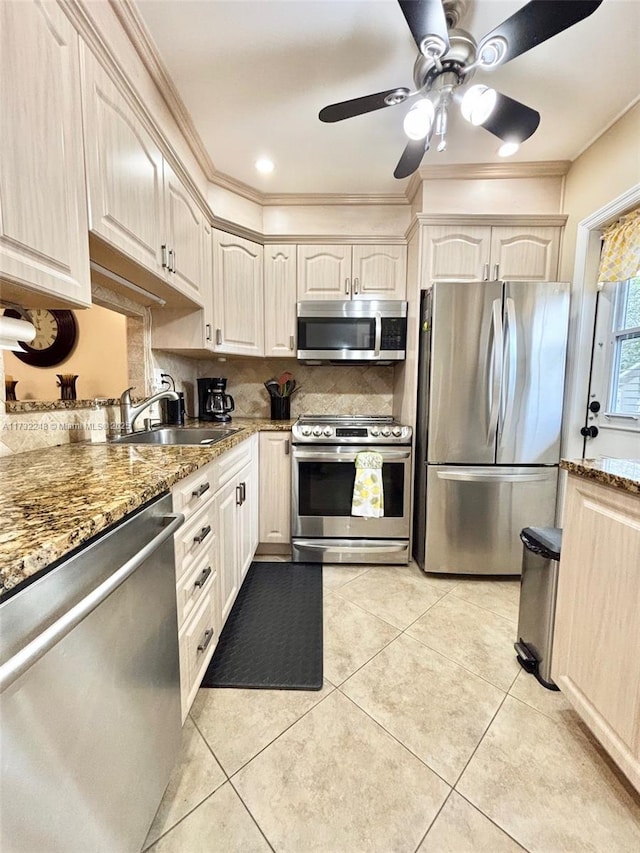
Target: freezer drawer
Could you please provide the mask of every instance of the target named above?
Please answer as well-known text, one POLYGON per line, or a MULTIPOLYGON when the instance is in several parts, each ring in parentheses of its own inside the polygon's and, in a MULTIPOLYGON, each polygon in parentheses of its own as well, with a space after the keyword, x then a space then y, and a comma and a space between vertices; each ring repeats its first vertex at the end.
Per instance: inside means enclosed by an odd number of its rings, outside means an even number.
POLYGON ((550 527, 554 526, 558 472, 556 467, 444 466, 427 466, 427 502, 424 570, 428 572, 499 575, 503 574, 516 575, 521 574, 522 548, 519 533, 522 528, 529 526, 550 527))

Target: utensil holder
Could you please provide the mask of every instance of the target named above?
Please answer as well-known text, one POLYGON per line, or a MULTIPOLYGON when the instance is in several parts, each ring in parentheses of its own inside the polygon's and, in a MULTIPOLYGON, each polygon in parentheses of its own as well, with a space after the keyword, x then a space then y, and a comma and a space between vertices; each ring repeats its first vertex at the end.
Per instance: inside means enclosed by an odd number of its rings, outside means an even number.
POLYGON ((76 400, 76 389, 75 385, 78 375, 66 374, 56 374, 58 381, 57 385, 61 388, 60 395, 60 400, 76 400))
POLYGON ((290 419, 290 397, 285 397, 271 396, 271 420, 286 420, 290 419))

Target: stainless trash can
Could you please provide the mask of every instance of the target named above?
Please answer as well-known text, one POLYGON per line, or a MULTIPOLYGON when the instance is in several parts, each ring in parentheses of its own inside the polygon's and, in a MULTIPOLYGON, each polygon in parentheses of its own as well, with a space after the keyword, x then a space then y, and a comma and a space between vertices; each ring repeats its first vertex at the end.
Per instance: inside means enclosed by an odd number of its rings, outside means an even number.
POLYGON ((528 672, 532 673, 545 688, 559 690, 551 678, 551 664, 559 563, 563 530, 556 528, 541 528, 527 527, 522 530, 520 536, 524 546, 521 581, 518 628, 518 640, 514 645, 519 663, 528 672))

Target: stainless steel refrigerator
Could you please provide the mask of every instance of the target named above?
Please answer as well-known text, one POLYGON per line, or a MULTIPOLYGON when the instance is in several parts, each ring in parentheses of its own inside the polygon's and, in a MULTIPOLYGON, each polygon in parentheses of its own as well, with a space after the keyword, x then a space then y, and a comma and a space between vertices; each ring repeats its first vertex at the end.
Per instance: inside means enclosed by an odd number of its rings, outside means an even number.
POLYGON ((426 572, 480 574, 520 574, 522 553, 519 531, 526 526, 553 526, 555 517, 569 306, 569 283, 552 282, 438 282, 422 293, 421 312, 413 551, 415 560, 426 572))

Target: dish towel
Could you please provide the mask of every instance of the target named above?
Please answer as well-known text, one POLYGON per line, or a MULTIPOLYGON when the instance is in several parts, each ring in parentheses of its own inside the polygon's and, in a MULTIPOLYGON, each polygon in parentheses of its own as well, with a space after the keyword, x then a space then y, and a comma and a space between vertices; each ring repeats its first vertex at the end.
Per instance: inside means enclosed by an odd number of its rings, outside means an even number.
POLYGON ((368 451, 361 451, 356 454, 355 461, 356 472, 352 500, 352 515, 368 518, 378 518, 384 516, 384 502, 382 472, 383 458, 381 453, 368 451))

